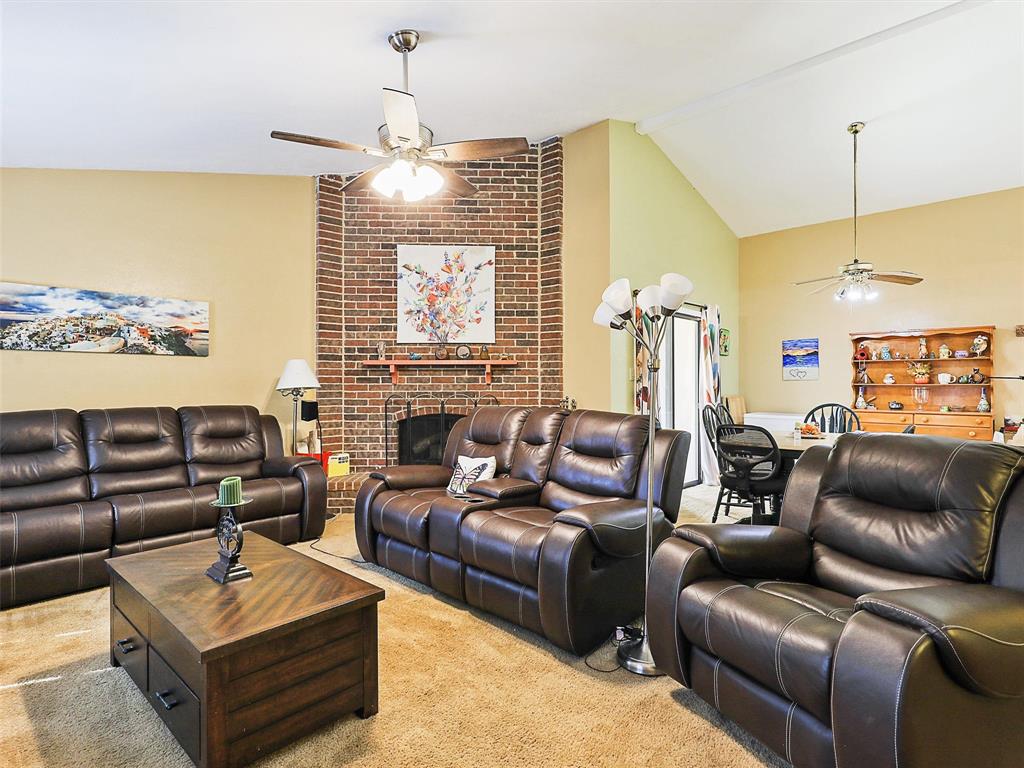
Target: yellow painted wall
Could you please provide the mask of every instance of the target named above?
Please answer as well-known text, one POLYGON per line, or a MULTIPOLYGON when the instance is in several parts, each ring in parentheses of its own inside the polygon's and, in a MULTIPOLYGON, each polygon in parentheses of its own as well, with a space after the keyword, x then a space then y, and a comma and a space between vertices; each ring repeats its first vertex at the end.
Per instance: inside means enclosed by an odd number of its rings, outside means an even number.
MULTIPOLYGON (((828 275, 852 257, 852 221, 846 219, 740 239, 740 340, 741 388, 749 410, 805 412, 819 402, 852 402, 849 334, 853 332, 978 325, 996 325, 996 374, 1024 375, 1024 338, 1014 337, 1014 326, 1024 324, 1024 187, 866 216, 860 220, 859 256, 882 270, 911 270, 926 277, 916 286, 883 285, 879 300, 855 305, 836 302, 828 291, 808 297, 808 287, 792 287, 789 282, 828 275), (780 344, 783 338, 820 337, 820 380, 813 382, 782 382, 780 344)), ((994 389, 997 426, 1004 415, 1024 417, 1024 382, 997 382, 994 389)))
POLYGON ((135 294, 205 300, 211 303, 210 356, 203 358, 16 351, 0 351, 0 410, 235 403, 250 404, 278 416, 286 430, 290 422, 290 406, 273 389, 284 362, 292 357, 314 358, 314 212, 312 179, 297 177, 170 173, 4 169, 0 173, 0 276, 3 280, 135 294))
POLYGON ((563 360, 565 393, 576 399, 580 408, 609 410, 611 402, 611 378, 609 332, 592 323, 592 316, 604 289, 610 282, 609 122, 605 121, 568 135, 563 140, 563 244, 563 360))
MULTIPOLYGON (((665 272, 677 272, 690 278, 695 287, 691 302, 720 305, 722 327, 735 331, 739 318, 739 257, 737 237, 678 169, 649 137, 638 134, 631 123, 610 120, 611 280, 627 276, 635 289, 656 282, 665 272)), ((613 387, 611 403, 613 410, 631 412, 633 403, 631 349, 629 340, 616 333, 612 354, 613 387)), ((722 359, 722 391, 729 394, 739 385, 738 362, 743 339, 734 334, 731 355, 722 359)))

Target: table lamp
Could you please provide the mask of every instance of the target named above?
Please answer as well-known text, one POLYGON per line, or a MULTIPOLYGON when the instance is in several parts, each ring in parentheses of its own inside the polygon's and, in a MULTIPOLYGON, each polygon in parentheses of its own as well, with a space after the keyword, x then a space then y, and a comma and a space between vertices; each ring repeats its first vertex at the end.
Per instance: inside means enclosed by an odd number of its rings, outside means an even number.
POLYGON ((291 449, 293 456, 297 450, 297 427, 299 415, 299 404, 306 390, 315 390, 320 388, 320 383, 304 359, 292 359, 287 361, 275 389, 285 396, 291 396, 293 400, 293 409, 291 449))

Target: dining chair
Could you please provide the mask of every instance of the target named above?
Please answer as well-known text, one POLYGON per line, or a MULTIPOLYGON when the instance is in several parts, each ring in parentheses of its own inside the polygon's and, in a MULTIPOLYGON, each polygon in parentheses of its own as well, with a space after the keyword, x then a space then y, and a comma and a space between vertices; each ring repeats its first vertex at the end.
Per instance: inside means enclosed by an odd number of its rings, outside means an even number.
POLYGON ((721 424, 732 424, 736 423, 729 408, 724 401, 715 406, 717 411, 719 420, 721 424))
MULTIPOLYGON (((719 406, 711 404, 705 404, 702 409, 702 422, 705 433, 718 462, 720 476, 723 470, 723 463, 721 458, 718 454, 717 443, 717 429, 722 424, 719 406)), ((723 505, 725 517, 731 517, 730 512, 732 507, 750 508, 751 504, 738 499, 734 492, 721 484, 711 522, 716 523, 723 505)), ((724 412, 728 414, 727 407, 724 412)))
POLYGON ((912 424, 902 430, 902 434, 915 434, 916 430, 916 426, 912 424))
POLYGON ((771 433, 761 427, 750 425, 723 424, 719 426, 716 435, 719 455, 724 468, 721 474, 722 485, 729 488, 741 498, 750 502, 753 510, 750 524, 768 524, 773 522, 773 515, 765 513, 765 498, 781 495, 784 491, 787 478, 783 471, 783 461, 780 449, 771 433))
POLYGON ((804 423, 812 423, 818 426, 822 432, 833 433, 842 433, 862 430, 858 415, 850 407, 837 403, 825 403, 812 408, 804 418, 804 423))

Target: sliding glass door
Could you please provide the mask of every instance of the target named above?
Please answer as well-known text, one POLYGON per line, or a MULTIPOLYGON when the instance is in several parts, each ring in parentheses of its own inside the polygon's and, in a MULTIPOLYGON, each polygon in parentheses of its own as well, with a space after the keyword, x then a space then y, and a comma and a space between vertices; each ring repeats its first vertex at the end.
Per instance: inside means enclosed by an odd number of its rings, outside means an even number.
POLYGON ((698 315, 681 310, 670 319, 663 347, 662 373, 660 377, 659 410, 662 426, 690 432, 691 439, 685 479, 685 486, 698 485, 702 480, 699 456, 701 392, 700 381, 700 319, 698 315))

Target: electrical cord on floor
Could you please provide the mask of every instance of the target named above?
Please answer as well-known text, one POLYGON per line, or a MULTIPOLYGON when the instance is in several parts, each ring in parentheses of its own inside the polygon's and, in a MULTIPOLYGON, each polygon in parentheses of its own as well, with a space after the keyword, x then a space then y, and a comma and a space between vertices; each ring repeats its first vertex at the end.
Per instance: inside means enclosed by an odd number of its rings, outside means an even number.
MULTIPOLYGON (((617 649, 622 642, 633 639, 638 639, 641 635, 641 630, 637 627, 627 626, 625 627, 618 627, 608 638, 613 648, 617 649)), ((600 673, 609 674, 619 671, 622 667, 617 664, 612 669, 603 669, 591 664, 590 659, 604 646, 603 642, 599 647, 589 654, 584 657, 584 662, 587 667, 592 670, 600 673)))
POLYGON ((314 546, 321 541, 321 537, 318 537, 311 542, 310 543, 310 548, 323 554, 350 562, 357 565, 367 564, 367 561, 362 559, 357 559, 334 553, 314 546))

